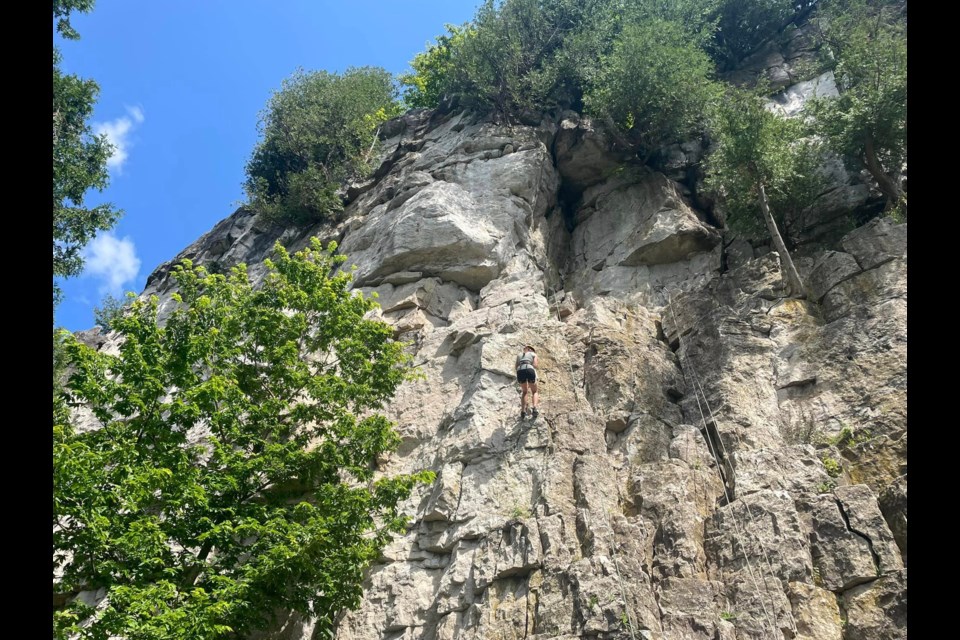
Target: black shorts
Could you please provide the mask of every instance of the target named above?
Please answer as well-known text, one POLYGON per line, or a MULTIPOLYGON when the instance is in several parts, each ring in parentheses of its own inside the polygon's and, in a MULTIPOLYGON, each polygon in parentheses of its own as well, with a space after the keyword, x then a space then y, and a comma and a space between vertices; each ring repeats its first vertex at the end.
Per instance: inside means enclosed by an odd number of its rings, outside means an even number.
POLYGON ((536 373, 535 369, 531 368, 525 368, 517 371, 517 376, 518 382, 523 383, 536 383, 536 373))

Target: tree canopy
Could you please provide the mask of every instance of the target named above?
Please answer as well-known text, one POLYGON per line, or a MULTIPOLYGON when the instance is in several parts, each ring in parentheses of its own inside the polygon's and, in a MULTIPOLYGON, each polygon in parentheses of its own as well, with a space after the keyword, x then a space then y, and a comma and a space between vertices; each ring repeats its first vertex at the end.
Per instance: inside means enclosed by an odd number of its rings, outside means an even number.
POLYGON ((704 51, 698 48, 688 33, 678 24, 657 18, 627 26, 616 42, 612 53, 605 58, 585 97, 585 110, 603 118, 613 127, 622 131, 630 143, 648 154, 663 144, 682 141, 698 136, 703 127, 708 104, 719 94, 719 86, 711 80, 712 64, 704 51))
POLYGON ((833 69, 839 94, 837 98, 822 98, 811 103, 810 110, 816 121, 818 130, 830 147, 857 169, 866 168, 886 198, 888 211, 897 208, 906 214, 906 195, 900 184, 907 157, 907 45, 905 3, 888 0, 831 0, 822 2, 817 20, 824 47, 826 65, 833 69))
MULTIPOLYGON (((95 136, 89 123, 99 92, 98 83, 61 72, 62 56, 55 46, 53 52, 53 214, 52 230, 53 242, 53 278, 79 275, 83 267, 82 249, 100 231, 112 228, 123 213, 108 203, 88 208, 84 202, 87 192, 91 189, 103 191, 109 183, 107 164, 112 148, 104 136, 95 136)), ((53 16, 56 21, 56 29, 64 38, 78 39, 79 35, 70 24, 69 17, 72 11, 88 12, 93 8, 94 0, 55 0, 53 4, 53 16)), ((59 287, 54 283, 54 305, 59 302, 61 294, 59 287)))
POLYGON ((725 212, 726 222, 733 228, 754 229, 759 225, 765 226, 779 255, 791 289, 798 295, 803 295, 804 290, 780 233, 775 213, 789 207, 799 209, 809 204, 821 192, 820 161, 820 146, 810 135, 803 120, 798 118, 788 119, 768 110, 762 97, 752 92, 730 89, 724 99, 717 103, 711 114, 710 132, 712 147, 706 163, 706 186, 717 198, 725 212))
POLYGON ((376 478, 376 459, 400 442, 393 426, 379 411, 411 371, 406 354, 385 323, 364 318, 375 302, 349 290, 349 275, 329 273, 342 259, 316 241, 292 257, 279 244, 262 287, 252 288, 243 264, 226 275, 213 275, 187 261, 175 269, 177 306, 164 323, 159 322, 157 298, 135 300, 110 323, 122 338, 118 354, 98 352, 65 335, 69 380, 61 399, 74 408, 54 415, 54 592, 56 637, 153 639, 232 638, 267 625, 278 609, 313 614, 328 628, 338 612, 359 602, 363 572, 393 533, 404 531, 406 520, 397 507, 417 482, 432 480, 432 473, 376 478), (104 589, 107 597, 96 611, 73 597, 78 591, 104 589))
POLYGON ((335 217, 342 208, 341 186, 350 179, 364 178, 369 171, 370 157, 380 124, 399 112, 392 75, 379 67, 349 68, 344 74, 297 71, 271 98, 261 117, 260 128, 261 138, 246 166, 246 190, 251 206, 266 217, 296 224, 305 224, 335 217))

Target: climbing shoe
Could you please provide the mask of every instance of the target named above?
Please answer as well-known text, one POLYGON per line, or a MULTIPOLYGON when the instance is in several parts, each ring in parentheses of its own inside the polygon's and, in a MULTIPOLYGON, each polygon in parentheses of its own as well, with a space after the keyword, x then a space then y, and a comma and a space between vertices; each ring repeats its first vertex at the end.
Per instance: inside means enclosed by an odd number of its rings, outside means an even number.
POLYGON ((536 419, 538 417, 539 413, 537 408, 533 408, 532 411, 531 415, 532 419, 536 419))
POLYGON ((526 415, 524 411, 522 409, 519 418, 519 420, 523 421, 525 419, 526 415))

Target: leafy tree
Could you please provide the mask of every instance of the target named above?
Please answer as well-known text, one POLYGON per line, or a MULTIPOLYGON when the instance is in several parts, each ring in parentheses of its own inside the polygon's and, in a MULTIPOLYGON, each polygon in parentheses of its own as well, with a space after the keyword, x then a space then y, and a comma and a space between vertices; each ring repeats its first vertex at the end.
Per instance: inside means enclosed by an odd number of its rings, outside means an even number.
POLYGON ((822 3, 817 21, 829 65, 834 70, 839 97, 813 100, 808 107, 828 145, 857 169, 866 168, 886 198, 888 211, 898 207, 906 214, 906 194, 901 187, 900 180, 907 156, 907 40, 905 19, 901 11, 906 3, 879 0, 834 0, 822 3))
POLYGON ((724 207, 731 226, 749 227, 754 220, 762 220, 777 252, 791 293, 798 297, 805 297, 805 290, 779 230, 771 208, 788 203, 799 208, 810 203, 815 195, 820 192, 817 173, 819 148, 815 140, 805 137, 805 126, 802 120, 784 118, 767 110, 761 96, 732 89, 713 111, 710 131, 713 147, 707 161, 706 186, 715 193, 724 207))
MULTIPOLYGON (((115 319, 128 307, 130 301, 118 298, 108 293, 102 300, 99 306, 94 307, 93 311, 95 324, 101 327, 104 332, 112 331, 115 319)), ((128 293, 127 297, 133 297, 134 293, 128 293)))
POLYGON ((339 611, 359 604, 363 571, 394 533, 404 531, 406 519, 397 508, 416 483, 433 480, 430 472, 375 479, 375 460, 400 442, 392 424, 378 411, 410 374, 407 357, 386 324, 364 318, 375 303, 349 290, 349 274, 329 275, 344 260, 314 239, 311 247, 291 256, 278 244, 276 262, 266 261, 268 273, 261 288, 252 289, 244 264, 225 275, 213 275, 187 261, 175 268, 177 307, 161 327, 157 299, 137 300, 111 323, 123 338, 118 356, 95 351, 69 336, 66 347, 71 374, 65 399, 100 428, 81 428, 61 418, 54 426, 54 601, 70 602, 55 612, 56 637, 153 639, 234 638, 267 625, 278 608, 319 616, 321 630, 328 629, 339 611), (105 604, 95 611, 70 597, 80 590, 106 588, 105 604))
POLYGON ((586 95, 585 104, 588 111, 598 115, 626 136, 626 142, 648 154, 662 144, 683 139, 700 130, 707 105, 717 94, 719 86, 710 79, 713 66, 710 60, 681 26, 658 18, 651 18, 639 24, 630 24, 625 27, 611 54, 604 59, 595 82, 586 95))
POLYGON ((297 71, 271 98, 260 122, 261 139, 247 164, 246 192, 252 206, 266 217, 299 224, 306 224, 334 217, 343 207, 339 191, 348 180, 364 177, 370 170, 370 158, 380 124, 398 113, 392 76, 380 67, 349 68, 344 74, 297 71))
POLYGON ((544 104, 547 93, 537 80, 536 74, 552 51, 560 45, 560 36, 550 28, 548 14, 538 10, 538 0, 508 0, 499 6, 492 0, 486 0, 478 9, 473 21, 474 29, 464 42, 456 82, 467 104, 508 117, 521 113, 527 107, 544 104))
POLYGON ((79 39, 79 35, 70 23, 70 13, 76 11, 87 13, 91 11, 95 3, 95 0, 53 0, 53 17, 57 21, 56 28, 62 37, 69 39, 79 39))
POLYGON ((593 39, 586 35, 599 22, 616 18, 608 9, 614 4, 609 0, 508 0, 498 3, 493 0, 487 0, 478 9, 461 47, 455 50, 449 85, 469 106, 510 118, 522 115, 526 111, 538 111, 555 106, 569 106, 579 101, 579 67, 590 67, 593 53, 575 65, 572 56, 564 55, 565 47, 590 52, 593 39))
POLYGON ((776 35, 800 13, 815 4, 816 0, 718 0, 714 0, 716 30, 711 49, 714 57, 723 70, 731 69, 740 61, 755 50, 767 40, 776 35))
POLYGON ((442 98, 452 90, 457 56, 462 52, 464 42, 473 31, 468 23, 461 26, 446 24, 447 35, 439 35, 434 44, 428 44, 427 50, 416 55, 410 65, 413 71, 399 75, 398 80, 402 86, 407 87, 404 91, 404 103, 411 108, 434 108, 438 106, 442 98))
MULTIPOLYGON (((112 228, 122 213, 109 204, 88 207, 84 205, 84 197, 90 189, 103 190, 108 185, 109 175, 106 163, 113 150, 104 136, 94 136, 89 121, 100 89, 95 81, 82 79, 75 75, 65 74, 60 70, 61 54, 54 46, 53 55, 53 274, 55 278, 78 275, 83 269, 82 249, 99 231, 112 228)), ((79 35, 69 23, 70 11, 91 11, 94 0, 54 0, 53 15, 57 22, 57 30, 65 38, 78 39, 79 35)), ((54 305, 62 298, 60 289, 54 282, 54 305)))

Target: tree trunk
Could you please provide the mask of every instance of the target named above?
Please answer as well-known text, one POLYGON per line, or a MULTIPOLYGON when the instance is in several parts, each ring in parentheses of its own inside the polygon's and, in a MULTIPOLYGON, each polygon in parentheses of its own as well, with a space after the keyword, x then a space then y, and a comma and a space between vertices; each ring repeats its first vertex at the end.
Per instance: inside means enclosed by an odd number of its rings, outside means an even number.
POLYGON ((898 204, 903 198, 902 192, 898 183, 885 173, 877 158, 874 143, 872 137, 868 134, 865 141, 865 164, 872 177, 876 180, 878 186, 887 199, 886 208, 890 209, 898 204))
POLYGON ((760 183, 759 187, 761 208, 767 228, 781 261, 781 267, 786 276, 788 288, 793 296, 799 298, 806 298, 805 289, 778 229, 775 221, 770 211, 764 185, 760 183))

